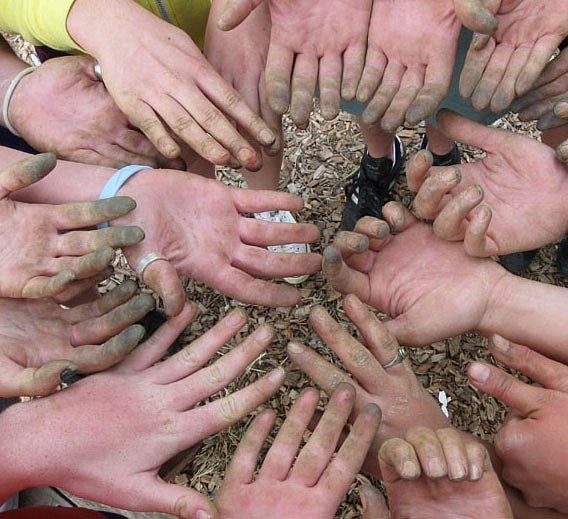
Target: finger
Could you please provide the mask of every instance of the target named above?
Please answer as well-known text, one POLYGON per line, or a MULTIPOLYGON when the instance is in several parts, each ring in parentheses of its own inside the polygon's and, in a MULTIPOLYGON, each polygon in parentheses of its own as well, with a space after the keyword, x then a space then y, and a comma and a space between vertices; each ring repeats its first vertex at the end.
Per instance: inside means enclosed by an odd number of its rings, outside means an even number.
MULTIPOLYGON (((380 380, 378 380, 381 369, 379 362, 367 348, 353 337, 321 307, 315 306, 310 313, 310 323, 315 331, 321 338, 341 359, 346 369, 362 387, 369 391, 375 389, 380 380)), ((352 296, 347 305, 351 314, 368 312, 358 300, 352 296), (356 301, 362 306, 355 310, 356 301)), ((357 326, 369 331, 369 323, 363 323, 364 317, 357 314, 358 322, 357 326)))
POLYGON ((348 490, 360 470, 377 433, 381 420, 381 410, 376 404, 368 404, 361 409, 349 434, 325 471, 321 481, 325 488, 337 488, 337 495, 343 496, 348 490))
POLYGON ((448 469, 442 446, 435 432, 424 427, 418 426, 410 429, 407 433, 405 439, 413 446, 421 465, 423 473, 428 477, 433 479, 447 476, 448 469))
POLYGON ((292 77, 291 90, 290 113, 292 119, 299 128, 306 128, 308 124, 313 105, 313 100, 318 74, 318 59, 314 56, 303 54, 298 54, 295 59, 292 77))
POLYGON ((287 347, 287 353, 291 360, 312 380, 325 391, 327 395, 331 395, 338 385, 344 382, 353 384, 353 380, 348 375, 338 368, 326 361, 313 350, 298 342, 290 342, 287 347))
POLYGON ((54 296, 53 299, 57 304, 66 304, 83 295, 84 293, 96 288, 98 293, 97 285, 111 276, 113 272, 113 267, 108 267, 90 278, 74 281, 63 291, 54 296))
POLYGON ((265 1, 263 0, 230 0, 226 4, 217 21, 217 25, 220 30, 227 31, 233 29, 246 19, 249 14, 259 5, 265 1))
MULTIPOLYGON (((151 365, 153 371, 159 371, 163 364, 156 364, 163 356, 171 345, 192 321, 197 313, 197 305, 194 303, 186 303, 179 314, 170 318, 149 338, 142 344, 126 359, 121 364, 121 369, 128 371, 140 371, 149 368, 151 365)), ((156 373, 156 377, 160 376, 156 373)))
POLYGON ((557 158, 562 162, 567 163, 568 163, 568 140, 566 140, 557 148, 556 153, 557 158))
POLYGON ((383 206, 383 215, 384 219, 389 225, 392 230, 399 233, 404 231, 417 222, 417 219, 399 202, 391 201, 383 206))
POLYGON ((105 247, 90 253, 86 254, 80 257, 63 257, 57 260, 57 270, 69 269, 75 273, 76 279, 81 279, 90 278, 110 265, 115 258, 115 251, 110 247, 105 247))
POLYGON ((476 184, 469 187, 451 199, 441 211, 434 222, 433 227, 434 233, 440 238, 449 241, 460 241, 464 239, 467 225, 466 218, 470 212, 482 202, 484 196, 484 192, 480 185, 476 184))
POLYGON ((119 196, 90 202, 85 202, 71 203, 55 206, 53 210, 53 220, 58 229, 63 230, 77 229, 94 226, 100 223, 106 222, 127 214, 136 208, 136 203, 132 198, 124 196, 119 196))
MULTIPOLYGON (((274 336, 274 330, 266 325, 262 325, 237 346, 210 365, 201 369, 196 372, 188 371, 184 378, 172 385, 170 391, 173 395, 179 410, 185 410, 225 388, 238 376, 262 353, 268 348, 274 336), (192 402, 187 401, 190 394, 192 402)), ((217 350, 223 345, 220 344, 217 350)))
POLYGON ((290 478, 298 481, 302 484, 309 487, 315 485, 328 465, 333 454, 340 436, 353 408, 356 394, 353 386, 346 384, 340 384, 331 396, 327 407, 316 428, 298 456, 292 469, 290 478))
POLYGON ((427 150, 421 150, 409 158, 406 170, 406 176, 409 189, 413 192, 418 192, 425 181, 428 177, 430 169, 433 165, 433 155, 427 150))
POLYGON ((488 346, 489 350, 496 359, 509 367, 519 371, 534 381, 546 388, 568 393, 568 368, 563 364, 552 360, 538 353, 531 349, 508 340, 498 335, 491 336, 488 346))
POLYGON ((122 107, 123 110, 127 115, 131 123, 134 127, 139 128, 156 148, 160 154, 169 159, 174 159, 180 156, 181 151, 180 147, 165 128, 153 108, 148 105, 143 101, 136 101, 126 108, 122 107))
POLYGON ((109 246, 114 249, 135 245, 143 240, 145 236, 141 228, 134 226, 127 227, 109 227, 102 229, 90 231, 70 231, 57 237, 56 254, 59 256, 81 256, 109 246))
POLYGON ((235 308, 205 333, 186 346, 179 352, 154 367, 155 380, 162 384, 172 383, 181 380, 205 366, 215 353, 239 332, 247 322, 246 312, 241 308, 235 308))
MULTIPOLYGON (((151 167, 157 167, 159 159, 164 158, 160 156, 158 151, 153 145, 140 131, 132 129, 128 129, 125 131, 121 131, 116 140, 116 145, 134 155, 139 157, 139 160, 153 161, 155 165, 151 167)), ((129 164, 139 164, 139 162, 129 162, 129 164)))
POLYGON ((520 73, 515 84, 516 95, 520 96, 528 92, 542 73, 549 61, 551 56, 553 56, 558 46, 561 42, 562 38, 555 35, 549 35, 539 39, 534 46, 530 55, 526 61, 524 67, 520 73))
POLYGON ((487 257, 498 254, 499 248, 496 243, 488 238, 488 231, 492 218, 492 212, 490 207, 486 205, 482 205, 474 209, 470 217, 469 224, 466 229, 464 240, 464 249, 468 255, 479 258, 483 257, 487 257))
POLYGON ((264 247, 272 245, 288 244, 293 243, 313 243, 319 239, 319 230, 315 225, 298 223, 273 223, 250 218, 245 218, 240 222, 239 233, 241 240, 246 244, 264 247))
POLYGON ((374 487, 368 483, 364 483, 359 490, 359 494, 361 501, 363 510, 362 511, 362 519, 390 519, 391 515, 383 495, 374 487))
POLYGON ((455 12, 463 25, 472 31, 487 35, 491 35, 497 30, 498 22, 494 14, 484 6, 482 1, 477 0, 454 0, 454 4, 455 12))
POLYGON ((394 483, 400 479, 411 480, 419 478, 421 474, 421 466, 415 451, 412 445, 406 441, 400 438, 392 438, 385 441, 381 446, 379 452, 379 458, 380 472, 382 475, 382 480, 386 483, 394 483))
POLYGON ((457 481, 461 481, 468 477, 469 471, 468 454, 461 438, 461 434, 456 429, 450 428, 436 430, 436 434, 442 447, 448 470, 448 476, 450 480, 457 481))
MULTIPOLYGON (((567 118, 560 118, 554 115, 554 111, 549 111, 539 118, 537 123, 537 127, 540 131, 557 128, 568 124, 567 118)), ((532 119, 523 119, 519 116, 519 120, 527 121, 532 119)))
POLYGON ((24 159, 14 163, 5 168, 0 171, 0 199, 5 198, 11 193, 24 188, 38 181, 43 178, 53 170, 57 161, 55 154, 51 153, 42 153, 24 159))
MULTIPOLYGON (((425 179, 416 196, 413 203, 414 212, 419 218, 428 219, 434 219, 443 211, 444 203, 448 194, 461 182, 462 178, 461 172, 458 167, 452 166, 447 168, 433 169, 431 175, 425 179)), ((462 216, 462 220, 455 221, 456 214, 462 214, 454 210, 446 213, 445 218, 449 218, 454 217, 454 221, 450 222, 454 226, 461 223, 465 215, 462 216)), ((461 208, 464 204, 461 198, 457 208, 461 208)), ((453 202, 453 198, 448 203, 453 202)))
POLYGON ((240 189, 230 189, 231 197, 239 213, 257 213, 274 210, 287 210, 292 212, 296 212, 302 210, 304 205, 303 200, 298 196, 287 193, 275 191, 254 190, 240 189))
POLYGON ((278 114, 282 115, 287 111, 290 104, 290 83, 294 66, 294 54, 290 49, 283 46, 271 43, 268 51, 265 72, 266 92, 268 101, 271 108, 278 114))
POLYGON ((102 316, 126 302, 132 298, 138 289, 138 285, 133 280, 127 280, 103 295, 104 296, 94 301, 80 305, 74 308, 63 311, 62 317, 67 323, 74 324, 90 319, 102 316))
POLYGON ((383 77, 384 72, 387 65, 387 58, 383 52, 370 47, 367 50, 366 60, 362 75, 356 93, 356 98, 360 103, 365 104, 369 102, 376 92, 383 77))
POLYGON ((22 290, 21 297, 33 299, 47 297, 53 297, 60 293, 64 292, 76 278, 75 274, 72 270, 66 269, 51 277, 45 276, 37 276, 28 281, 22 290))
POLYGON ((140 294, 124 303, 109 310, 103 315, 89 319, 84 320, 75 324, 71 328, 70 337, 70 341, 73 346, 88 344, 98 344, 110 338, 141 319, 155 307, 155 299, 149 294, 140 294))
POLYGON ((468 442, 465 446, 466 453, 468 461, 468 465, 469 481, 477 481, 481 479, 486 471, 488 472, 493 470, 488 451, 484 446, 477 442, 468 442))
POLYGON ((542 395, 544 389, 528 385, 507 374, 501 370, 493 366, 478 362, 473 362, 468 369, 468 376, 471 384, 476 388, 500 400, 511 407, 521 412, 524 416, 528 416, 541 407, 542 395))
POLYGON ((392 100, 400 89, 401 82, 405 71, 405 67, 399 63, 389 62, 386 68, 380 85, 365 109, 362 115, 362 122, 367 125, 372 125, 382 118, 385 112, 391 104, 392 100))
POLYGON ((511 104, 516 95, 515 84, 530 54, 530 49, 523 47, 515 49, 507 66, 503 77, 494 94, 491 99, 491 110, 498 112, 506 110, 511 104))
POLYGON ((219 492, 223 492, 224 487, 229 488, 239 485, 252 483, 254 478, 254 474, 261 449, 274 425, 276 418, 276 413, 271 410, 265 410, 260 412, 248 428, 243 437, 240 441, 228 467, 226 471, 224 479, 219 492))
POLYGON ((504 134, 500 131, 475 122, 469 119, 447 110, 441 110, 436 117, 440 128, 448 138, 462 143, 471 145, 478 148, 489 151, 493 149, 498 149, 503 146, 504 136, 508 135, 508 131, 504 134))
POLYGON ((368 301, 371 294, 370 290, 369 277, 365 274, 349 267, 343 260, 341 253, 335 246, 332 245, 325 248, 323 255, 322 270, 329 283, 338 291, 342 293, 354 293, 363 301, 368 301))
POLYGON ((313 274, 320 271, 321 265, 321 255, 314 253, 299 253, 273 252, 260 247, 250 246, 244 246, 235 251, 235 255, 232 262, 234 267, 242 270, 255 277, 274 278, 282 278, 290 276, 299 276, 307 274, 313 274))
POLYGON ((284 422, 281 427, 266 456, 259 474, 259 478, 267 478, 271 480, 283 481, 288 477, 297 454, 311 419, 317 407, 319 400, 319 391, 312 388, 308 388, 302 392, 288 413, 284 422))
MULTIPOLYGON (((98 162, 101 165, 106 165, 118 169, 125 166, 133 164, 146 165, 154 168, 158 166, 158 162, 155 158, 140 155, 129 151, 117 144, 111 144, 100 147, 97 151, 102 160, 98 162)), ((141 134, 139 135, 145 139, 145 137, 141 134)), ((158 155, 157 150, 154 155, 158 155)))
POLYGON ((357 221, 354 228, 354 232, 365 236, 368 238, 369 244, 368 248, 373 251, 380 251, 383 247, 390 239, 390 234, 391 230, 387 222, 370 216, 364 216, 357 221))
POLYGON ((477 49, 475 38, 474 38, 467 53, 460 77, 459 86, 459 94, 466 99, 471 97, 479 83, 490 60, 495 47, 495 41, 492 39, 482 48, 477 49))
MULTIPOLYGON (((185 300, 185 292, 176 270, 168 261, 155 261, 149 265, 144 271, 142 281, 158 294, 162 299, 164 304, 164 308, 168 316, 174 316, 179 314, 183 307, 185 300)), ((130 263, 131 259, 131 254, 126 253, 130 265, 136 265, 137 261, 130 263)), ((138 260, 143 257, 139 256, 138 260)))
POLYGON ((25 367, 3 364, 2 369, 2 376, 0 379, 0 394, 2 397, 41 396, 46 396, 56 391, 61 382, 60 376, 63 371, 68 370, 76 371, 76 366, 70 360, 56 360, 45 364, 39 367, 25 367))
POLYGON ((493 96, 498 86, 504 77, 506 71, 512 58, 513 50, 508 46, 500 44, 496 47, 490 59, 480 80, 475 89, 471 98, 473 107, 477 110, 482 110, 488 107, 493 96))
MULTIPOLYGON (((350 231, 340 231, 334 238, 333 246, 338 250, 343 258, 347 259, 355 255, 361 254, 365 252, 369 249, 369 238, 365 235, 350 231)), ((384 227, 388 227, 385 222, 384 227)))
POLYGON ((343 98, 349 101, 355 98, 360 79, 361 79, 365 64, 366 49, 366 45, 355 45, 349 47, 343 54, 341 91, 340 93, 343 98))
POLYGON ((425 66, 418 66, 416 67, 407 68, 401 80, 399 89, 394 96, 390 104, 382 117, 381 126, 384 131, 391 132, 395 132, 404 122, 407 110, 414 100, 424 84, 425 66))
POLYGON ((433 113, 448 93, 451 81, 453 68, 453 63, 455 60, 455 54, 452 60, 449 55, 447 61, 443 60, 438 63, 431 63, 427 65, 424 77, 424 85, 418 92, 415 98, 406 111, 406 121, 409 125, 413 126, 426 119, 433 113))
POLYGON ((196 422, 201 424, 197 440, 201 440, 226 428, 235 423, 248 414, 265 401, 281 387, 285 379, 285 370, 281 366, 255 382, 238 391, 200 407, 187 411, 181 415, 180 425, 194 431, 196 422))
POLYGON ((320 111, 325 120, 332 120, 339 114, 341 82, 342 66, 342 57, 334 54, 325 54, 319 61, 319 71, 320 111))

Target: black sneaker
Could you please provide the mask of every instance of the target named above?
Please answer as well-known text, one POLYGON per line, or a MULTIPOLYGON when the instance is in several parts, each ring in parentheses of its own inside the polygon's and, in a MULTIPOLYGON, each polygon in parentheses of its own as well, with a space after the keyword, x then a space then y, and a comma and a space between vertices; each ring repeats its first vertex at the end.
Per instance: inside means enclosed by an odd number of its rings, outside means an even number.
MULTIPOLYGON (((439 155, 432 153, 433 159, 433 166, 449 166, 454 165, 461 164, 461 157, 459 149, 456 143, 454 142, 451 151, 444 155, 439 155)), ((426 134, 423 134, 421 146, 421 150, 427 149, 428 143, 428 139, 426 134)))
POLYGON ((568 276, 568 236, 567 234, 560 243, 558 247, 557 254, 557 265, 559 273, 565 276, 568 276))
POLYGON ((506 255, 500 257, 500 263, 509 271, 517 275, 524 273, 538 253, 539 249, 529 251, 514 253, 506 255))
POLYGON ((359 174, 352 184, 346 187, 346 201, 343 214, 342 229, 352 231, 357 221, 364 216, 371 216, 382 219, 382 208, 384 204, 391 200, 391 191, 396 181, 398 175, 405 161, 405 148, 401 139, 395 135, 393 145, 394 160, 383 158, 372 158, 366 149, 360 164, 359 174))

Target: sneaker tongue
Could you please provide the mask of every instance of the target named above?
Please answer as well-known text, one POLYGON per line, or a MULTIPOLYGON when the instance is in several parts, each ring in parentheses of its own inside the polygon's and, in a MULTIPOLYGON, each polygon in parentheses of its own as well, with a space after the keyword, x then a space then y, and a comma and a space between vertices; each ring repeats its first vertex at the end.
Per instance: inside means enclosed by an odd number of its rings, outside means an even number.
POLYGON ((389 185, 392 179, 393 160, 386 158, 378 158, 380 159, 370 158, 362 169, 368 178, 375 183, 389 185))

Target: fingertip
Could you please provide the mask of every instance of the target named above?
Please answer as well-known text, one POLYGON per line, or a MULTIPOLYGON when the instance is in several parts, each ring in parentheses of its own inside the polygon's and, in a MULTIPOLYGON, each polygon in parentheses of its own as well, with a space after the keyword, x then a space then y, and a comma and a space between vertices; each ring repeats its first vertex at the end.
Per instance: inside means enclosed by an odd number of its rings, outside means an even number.
POLYGON ((467 369, 468 377, 471 383, 476 387, 480 388, 484 386, 489 379, 491 371, 488 365, 484 363, 480 362, 474 362, 469 365, 467 369))

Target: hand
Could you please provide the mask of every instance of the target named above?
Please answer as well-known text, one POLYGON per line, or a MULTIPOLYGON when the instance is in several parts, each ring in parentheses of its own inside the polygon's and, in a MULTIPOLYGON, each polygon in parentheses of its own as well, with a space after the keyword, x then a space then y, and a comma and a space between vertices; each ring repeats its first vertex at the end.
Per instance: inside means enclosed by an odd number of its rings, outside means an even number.
MULTIPOLYGON (((392 517, 411 517, 415 519, 469 517, 480 517, 480 510, 489 517, 504 519, 514 517, 501 484, 492 466, 487 450, 470 435, 466 438, 455 429, 448 428, 435 431, 422 427, 415 427, 407 433, 405 439, 397 438, 387 440, 380 449, 379 460, 392 517)), ((380 502, 372 495, 379 492, 368 485, 363 488, 362 496, 365 507, 364 519, 385 517, 380 515, 373 515, 374 510, 381 511, 380 502)))
POLYGON ((141 340, 145 330, 140 326, 132 326, 154 307, 154 299, 148 294, 134 296, 137 286, 135 282, 127 281, 98 300, 65 310, 49 299, 36 300, 0 299, 0 396, 42 396, 54 392, 60 384, 62 372, 89 373, 105 370, 122 360, 141 340))
POLYGON ((238 27, 230 31, 221 31, 216 23, 221 6, 224 2, 217 0, 212 3, 205 39, 204 54, 210 63, 215 69, 243 98, 251 109, 262 117, 276 137, 275 148, 282 149, 282 125, 281 116, 275 113, 270 107, 266 98, 265 77, 266 60, 270 41, 271 22, 268 3, 264 3, 257 9, 238 27))
POLYGON ((363 246, 352 248, 354 233, 342 232, 337 236, 334 244, 324 250, 323 271, 330 283, 340 292, 356 294, 361 300, 393 317, 386 325, 390 332, 403 344, 410 346, 420 346, 472 330, 485 332, 490 314, 489 302, 501 279, 508 278, 507 271, 493 260, 473 258, 467 255, 460 244, 447 242, 436 237, 430 225, 419 222, 398 202, 390 202, 383 207, 383 215, 396 235, 389 235, 389 226, 379 220, 369 217, 359 220, 354 231, 366 235, 363 246))
MULTIPOLYGON (((319 76, 320 108, 325 119, 333 119, 339 112, 340 96, 349 99, 354 98, 364 64, 367 34, 371 12, 372 0, 270 0, 269 5, 272 24, 265 77, 268 101, 276 113, 283 114, 289 107, 292 120, 301 128, 305 128, 309 121, 316 84, 319 76)), ((248 2, 234 0, 227 3, 218 25, 225 30, 233 26, 261 2, 255 0, 248 2)))
POLYGON ((383 324, 353 294, 344 298, 343 307, 348 316, 358 328, 362 336, 362 342, 355 339, 321 307, 314 307, 310 314, 310 324, 323 341, 338 355, 346 369, 346 373, 320 356, 313 350, 297 342, 290 343, 287 350, 290 359, 330 396, 341 381, 351 383, 356 391, 353 419, 367 404, 375 404, 383 410, 381 425, 374 439, 364 464, 364 471, 380 478, 378 463, 378 450, 386 439, 405 435, 408 429, 417 424, 434 428, 448 427, 448 422, 436 402, 415 377, 408 360, 386 369, 381 367, 395 357, 399 345, 383 324))
POLYGON ((79 44, 99 61, 106 87, 118 106, 127 116, 132 125, 140 129, 166 158, 178 157, 181 151, 170 131, 210 162, 218 165, 235 164, 255 171, 261 167, 260 156, 232 124, 233 120, 263 146, 271 146, 276 138, 265 123, 250 109, 239 95, 215 71, 186 33, 161 19, 131 1, 117 1, 103 7, 87 0, 79 0, 74 3, 67 20, 68 32, 79 44), (92 19, 102 20, 105 24, 105 33, 92 30, 92 19))
POLYGON ((317 254, 299 254, 273 253, 263 248, 268 245, 312 242, 318 239, 319 233, 316 227, 310 224, 275 224, 244 217, 240 213, 251 213, 277 209, 296 211, 302 208, 302 200, 286 193, 232 189, 220 182, 184 172, 168 170, 140 171, 120 190, 137 200, 137 209, 115 224, 126 225, 135 222, 145 228, 146 238, 142 243, 123 250, 131 266, 135 267, 142 256, 153 251, 162 253, 168 261, 155 261, 144 272, 144 282, 162 296, 168 315, 175 315, 181 310, 185 295, 177 274, 185 274, 243 302, 271 306, 292 306, 300 300, 298 289, 255 279, 256 277, 275 278, 315 273, 320 269, 321 256, 317 254))
POLYGON ((362 116, 364 124, 373 124, 380 119, 383 130, 393 132, 406 121, 413 126, 431 114, 447 94, 451 81, 461 24, 455 12, 453 0, 398 0, 394 2, 374 0, 365 67, 357 92, 357 99, 362 103, 369 103, 362 116))
POLYGON ((515 98, 528 92, 540 75, 558 46, 568 34, 568 20, 565 3, 561 0, 495 0, 495 13, 499 27, 491 37, 474 36, 464 66, 460 80, 460 92, 463 97, 471 98, 473 105, 478 111, 488 107, 497 112, 507 109, 515 98))
POLYGON ((12 406, 1 415, 7 448, 14 449, 13 441, 21 447, 15 451, 21 455, 22 466, 14 469, 24 473, 17 481, 28 486, 55 485, 83 498, 130 510, 163 512, 187 519, 198 517, 199 510, 214 519, 217 515, 207 498, 190 489, 165 482, 158 477, 159 467, 174 455, 240 420, 273 394, 284 382, 284 370, 279 368, 240 391, 201 405, 196 405, 223 389, 268 347, 273 335, 269 327, 261 326, 238 346, 208 366, 208 361, 247 321, 242 310, 235 310, 210 330, 174 356, 156 364, 173 341, 184 329, 195 314, 196 307, 187 305, 180 315, 170 320, 115 368, 86 378, 51 396, 12 406), (29 428, 31 420, 37 427, 29 428))
POLYGON ((224 480, 215 498, 215 503, 221 519, 244 517, 255 519, 273 518, 296 519, 307 517, 311 519, 332 519, 359 470, 380 422, 380 409, 371 403, 361 410, 349 434, 334 456, 339 438, 354 405, 355 391, 349 384, 340 384, 331 396, 329 404, 310 438, 297 455, 302 440, 319 400, 319 392, 312 389, 303 391, 292 408, 267 454, 258 477, 254 477, 258 457, 261 449, 275 421, 275 412, 265 411, 257 416, 241 441, 228 469, 224 480))
POLYGON ((9 110, 10 120, 26 142, 39 151, 53 151, 59 158, 79 162, 119 168, 129 164, 141 164, 156 167, 181 167, 176 162, 162 157, 144 135, 130 127, 128 119, 118 108, 104 86, 94 75, 92 58, 84 56, 69 56, 48 60, 35 71, 21 80, 10 101, 9 110))
POLYGON ((539 385, 529 385, 507 374, 496 367, 477 362, 471 365, 468 371, 470 382, 477 388, 509 405, 512 409, 494 440, 496 452, 503 464, 502 476, 505 481, 521 491, 527 503, 534 507, 549 507, 568 514, 568 501, 565 490, 568 482, 566 439, 566 413, 568 409, 568 367, 545 357, 528 348, 511 342, 499 336, 494 336, 489 348, 496 360, 518 371, 534 380, 539 385))
POLYGON ((55 156, 51 154, 40 154, 15 163, 0 172, 0 239, 3 244, 3 260, 0 269, 0 297, 23 298, 37 298, 54 296, 72 286, 74 281, 91 277, 105 268, 114 258, 114 248, 130 246, 140 242, 145 236, 139 227, 119 227, 97 230, 78 230, 125 215, 134 209, 136 204, 132 199, 121 197, 85 203, 72 203, 60 205, 28 204, 11 200, 9 195, 42 179, 55 167, 55 156))
POLYGON ((568 216, 563 193, 568 192, 568 169, 559 162, 551 148, 529 137, 518 135, 508 131, 486 127, 450 112, 443 111, 438 118, 440 127, 449 138, 481 148, 487 154, 482 160, 450 168, 431 167, 431 158, 427 152, 419 152, 407 166, 408 187, 418 193, 414 202, 414 210, 421 218, 434 219, 434 233, 440 238, 452 241, 463 241, 466 252, 473 256, 484 257, 534 249, 561 239, 568 229, 568 216), (535 197, 535 186, 538 186, 538 197, 535 197))

